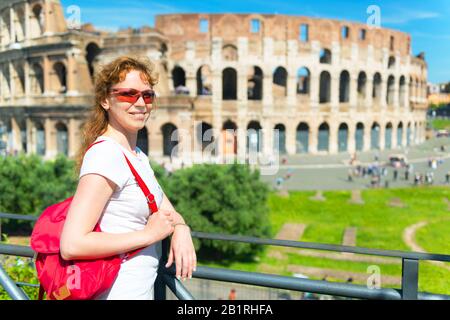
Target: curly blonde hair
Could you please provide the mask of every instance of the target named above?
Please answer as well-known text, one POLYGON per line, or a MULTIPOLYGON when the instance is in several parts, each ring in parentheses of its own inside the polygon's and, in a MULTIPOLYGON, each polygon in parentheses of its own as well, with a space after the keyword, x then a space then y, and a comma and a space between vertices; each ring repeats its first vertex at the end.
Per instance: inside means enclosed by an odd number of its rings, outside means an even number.
MULTIPOLYGON (((76 172, 79 173, 86 150, 96 139, 106 131, 108 124, 108 114, 101 104, 107 99, 111 87, 116 84, 123 81, 128 73, 133 70, 140 72, 142 80, 152 86, 156 85, 158 80, 158 75, 155 70, 155 66, 148 58, 142 58, 126 56, 122 56, 103 66, 100 71, 96 74, 94 83, 95 91, 95 100, 94 105, 88 118, 83 127, 82 142, 76 157, 76 172)), ((153 108, 157 107, 153 101, 153 108)))

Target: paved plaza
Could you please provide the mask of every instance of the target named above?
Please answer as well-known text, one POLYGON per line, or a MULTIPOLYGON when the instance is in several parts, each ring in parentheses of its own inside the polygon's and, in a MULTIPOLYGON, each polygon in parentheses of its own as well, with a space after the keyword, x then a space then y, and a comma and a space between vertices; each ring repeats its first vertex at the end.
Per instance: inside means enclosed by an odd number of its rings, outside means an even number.
MULTIPOLYGON (((275 174, 266 175, 262 172, 261 179, 274 188, 277 186, 277 179, 282 179, 281 188, 285 190, 331 190, 362 189, 371 187, 371 178, 368 174, 365 178, 354 176, 350 182, 348 178, 350 169, 356 167, 349 164, 351 156, 348 152, 335 155, 290 155, 282 156, 287 160, 284 165, 280 156, 279 167, 275 174)), ((390 154, 404 154, 409 162, 414 167, 407 181, 404 177, 405 169, 401 167, 398 171, 398 179, 394 181, 394 170, 392 166, 386 165, 387 174, 381 176, 380 186, 385 188, 387 180, 388 187, 399 187, 414 186, 414 174, 419 173, 424 175, 428 172, 433 172, 434 177, 433 185, 445 185, 446 179, 446 174, 450 172, 450 138, 433 138, 419 145, 391 150, 359 152, 357 154, 357 164, 366 167, 376 163, 375 159, 377 156, 380 167, 387 163, 390 154), (436 169, 429 168, 429 159, 441 159, 436 169), (445 146, 445 151, 441 152, 441 146, 445 146)))

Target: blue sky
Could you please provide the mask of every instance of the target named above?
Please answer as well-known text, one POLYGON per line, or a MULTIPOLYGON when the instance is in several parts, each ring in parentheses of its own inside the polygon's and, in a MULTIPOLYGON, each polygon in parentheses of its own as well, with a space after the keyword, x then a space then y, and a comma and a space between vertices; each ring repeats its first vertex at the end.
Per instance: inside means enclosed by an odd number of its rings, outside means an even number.
MULTIPOLYGON (((165 1, 161 0, 61 0, 64 10, 73 4, 80 8, 81 23, 91 22, 99 29, 116 30, 121 27, 139 27, 143 25, 154 26, 154 17, 159 14, 180 13, 253 13, 302 15, 347 20, 365 23, 369 16, 366 9, 371 5, 376 5, 380 8, 381 18, 381 27, 390 28, 406 32, 412 35, 412 49, 414 55, 424 50, 429 68, 429 81, 436 83, 450 81, 450 0, 371 0, 278 0, 267 1, 261 0, 229 0, 225 1, 213 0, 192 0, 188 1, 176 0, 165 1)), ((66 12, 66 17, 70 16, 70 12, 66 12)))

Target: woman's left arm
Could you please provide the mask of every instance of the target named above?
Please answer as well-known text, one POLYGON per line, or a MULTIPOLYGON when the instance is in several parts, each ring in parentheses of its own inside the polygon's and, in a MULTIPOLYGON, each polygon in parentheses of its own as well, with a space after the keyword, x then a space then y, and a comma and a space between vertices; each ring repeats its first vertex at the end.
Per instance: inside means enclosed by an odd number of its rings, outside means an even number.
POLYGON ((163 192, 163 200, 159 210, 164 210, 171 211, 174 221, 175 228, 172 236, 168 261, 166 265, 167 268, 171 266, 174 260, 176 265, 176 277, 180 280, 180 276, 184 280, 192 277, 192 272, 196 270, 197 259, 191 235, 191 230, 185 223, 183 218, 175 209, 165 194, 163 192))

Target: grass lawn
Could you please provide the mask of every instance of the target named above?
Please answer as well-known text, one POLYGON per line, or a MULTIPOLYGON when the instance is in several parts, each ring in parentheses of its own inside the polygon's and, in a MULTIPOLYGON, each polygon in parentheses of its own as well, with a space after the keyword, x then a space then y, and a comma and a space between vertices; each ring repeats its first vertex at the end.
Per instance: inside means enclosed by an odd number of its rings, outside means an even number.
MULTIPOLYGON (((442 187, 419 187, 415 188, 364 190, 360 192, 365 204, 350 204, 351 191, 324 191, 325 202, 310 200, 316 193, 307 191, 290 192, 289 197, 282 197, 272 192, 267 200, 270 211, 270 220, 274 237, 285 223, 305 224, 306 228, 301 239, 295 240, 333 244, 342 244, 344 230, 349 227, 356 227, 356 246, 361 247, 380 249, 411 251, 402 238, 404 229, 419 222, 427 222, 425 226, 417 230, 414 238, 416 243, 428 252, 433 253, 450 254, 450 206, 444 199, 450 200, 450 188, 442 187), (394 199, 404 207, 396 207, 389 204, 394 199)), ((367 273, 367 268, 375 263, 332 259, 328 257, 316 257, 301 255, 294 252, 285 252, 278 247, 266 246, 264 252, 252 263, 234 262, 225 265, 222 260, 206 264, 199 260, 199 265, 254 272, 270 273, 291 276, 292 272, 288 270, 288 266, 299 266, 351 272, 362 274, 367 273), (281 260, 273 256, 274 252, 282 256, 281 260)), ((446 294, 450 295, 450 263, 446 263, 447 268, 422 261, 419 267, 419 291, 446 294)), ((377 263, 382 275, 401 277, 401 263, 377 263)), ((10 243, 25 244, 18 241, 28 240, 12 238, 8 239, 10 243)), ((330 276, 328 281, 344 281, 330 276)), ((400 287, 395 285, 386 285, 382 283, 382 287, 400 287)), ((310 276, 314 279, 321 279, 321 277, 310 276)))
POLYGON ((437 130, 448 129, 450 130, 450 120, 438 119, 434 119, 436 120, 431 120, 431 124, 433 128, 437 130))
MULTIPOLYGON (((419 188, 364 190, 360 193, 365 203, 361 205, 348 203, 351 198, 351 191, 336 191, 322 192, 327 201, 320 202, 309 199, 316 193, 312 192, 290 192, 289 197, 281 197, 274 193, 269 196, 270 217, 274 237, 285 223, 293 223, 306 224, 306 229, 301 239, 297 240, 341 245, 345 228, 352 227, 357 227, 356 245, 360 247, 379 249, 410 251, 409 247, 404 243, 402 236, 405 228, 422 221, 429 222, 426 226, 418 230, 415 239, 416 243, 429 252, 436 253, 450 254, 450 212, 444 198, 450 199, 450 188, 440 187, 417 187, 419 188), (396 207, 389 204, 392 199, 403 204, 403 207, 396 207)), ((278 274, 291 275, 286 269, 287 265, 296 265, 358 272, 363 274, 370 264, 363 262, 341 261, 328 258, 310 257, 290 253, 285 255, 283 262, 268 256, 267 251, 259 257, 258 262, 248 264, 236 263, 226 267, 233 269, 251 271, 258 271, 261 265, 268 265, 274 268, 278 274)), ((448 269, 425 262, 421 262, 419 269, 419 290, 436 293, 450 294, 450 263, 448 269)), ((401 264, 379 264, 382 274, 401 277, 401 264)), ((273 252, 277 247, 270 247, 273 252)))

